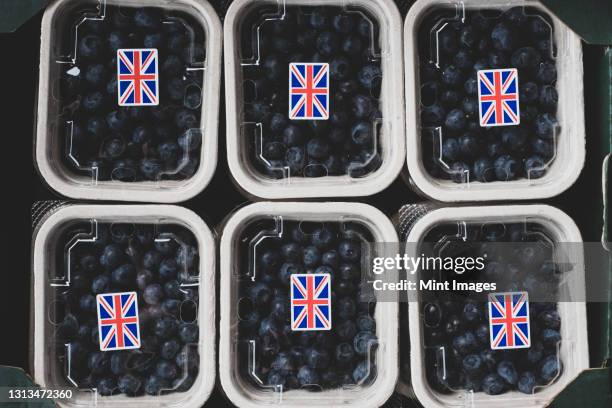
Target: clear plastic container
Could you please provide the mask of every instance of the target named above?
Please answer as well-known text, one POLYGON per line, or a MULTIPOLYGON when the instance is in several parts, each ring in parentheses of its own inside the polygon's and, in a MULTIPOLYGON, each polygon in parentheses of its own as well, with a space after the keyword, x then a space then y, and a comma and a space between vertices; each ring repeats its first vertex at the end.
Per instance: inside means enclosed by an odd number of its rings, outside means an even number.
MULTIPOLYGON (((58 402, 61 407, 129 407, 140 406, 171 407, 200 407, 208 398, 215 383, 215 247, 212 232, 199 217, 189 210, 171 206, 128 206, 68 205, 50 211, 35 230, 33 252, 31 357, 34 380, 44 388, 72 390, 72 397, 58 402), (105 318, 97 305, 97 296, 134 292, 138 327, 121 326, 133 335, 129 340, 103 335, 107 329, 99 330, 99 318, 105 318)), ((130 318, 129 309, 115 318, 130 318)))
POLYGON ((397 340, 398 302, 380 301, 367 283, 369 258, 379 251, 385 251, 385 243, 397 243, 397 236, 390 221, 379 211, 367 205, 352 203, 287 203, 255 203, 239 210, 226 222, 221 242, 221 271, 220 378, 223 389, 232 403, 240 407, 253 407, 265 405, 302 406, 338 406, 348 404, 358 407, 381 406, 390 396, 395 386, 398 372, 397 340), (309 331, 293 330, 290 323, 289 281, 300 273, 329 273, 331 277, 331 326, 329 330, 309 331), (354 245, 353 251, 343 250, 354 245))
POLYGON ((217 160, 218 113, 220 93, 221 25, 213 8, 206 1, 186 0, 116 0, 56 0, 48 6, 42 19, 40 63, 35 152, 35 161, 39 171, 49 187, 70 198, 129 201, 178 202, 192 197, 204 189, 213 176, 217 160), (139 72, 149 75, 148 80, 134 80, 135 87, 132 97, 129 89, 118 89, 118 50, 157 50, 157 60, 137 65, 135 76, 139 72))
MULTIPOLYGON (((271 199, 342 196, 365 196, 377 193, 393 182, 401 170, 405 143, 404 133, 403 90, 398 85, 404 76, 401 67, 401 20, 396 6, 389 0, 311 0, 237 0, 230 5, 224 22, 228 160, 231 172, 238 185, 252 196, 271 199), (328 64, 328 83, 315 74, 312 84, 303 87, 320 93, 309 102, 308 96, 291 98, 290 75, 296 83, 306 80, 308 68, 296 75, 290 72, 291 64, 328 64)), ((313 74, 320 73, 318 65, 313 68, 313 74)), ((296 96, 303 89, 296 85, 296 96)))
MULTIPOLYGON (((497 282, 495 293, 528 292, 528 323, 530 335, 527 348, 497 350, 497 337, 494 344, 489 334, 487 293, 481 298, 460 291, 418 292, 418 301, 409 303, 408 310, 410 339, 410 376, 414 394, 424 407, 462 406, 479 407, 499 406, 504 407, 544 407, 582 371, 589 366, 585 293, 584 257, 580 232, 571 218, 556 208, 542 205, 496 207, 424 208, 405 208, 400 211, 401 219, 408 219, 410 213, 420 212, 417 220, 400 232, 411 256, 419 256, 421 251, 436 250, 436 256, 468 257, 477 255, 484 258, 485 268, 482 272, 467 272, 463 275, 456 273, 438 276, 437 280, 453 279, 465 282, 497 282)), ((415 277, 421 280, 429 276, 420 269, 415 277)))
MULTIPOLYGON (((546 198, 560 194, 572 185, 579 176, 585 161, 585 139, 582 53, 580 38, 538 2, 529 0, 507 1, 453 1, 419 0, 410 8, 404 27, 405 46, 407 141, 407 161, 410 178, 418 191, 435 200, 448 202, 509 200, 546 198), (492 69, 516 69, 516 82, 500 77, 500 87, 488 91, 480 78, 492 69), (479 94, 501 101, 479 103, 479 94), (518 98, 516 107, 503 104, 512 104, 518 98)), ((494 72, 488 81, 496 81, 494 72)))

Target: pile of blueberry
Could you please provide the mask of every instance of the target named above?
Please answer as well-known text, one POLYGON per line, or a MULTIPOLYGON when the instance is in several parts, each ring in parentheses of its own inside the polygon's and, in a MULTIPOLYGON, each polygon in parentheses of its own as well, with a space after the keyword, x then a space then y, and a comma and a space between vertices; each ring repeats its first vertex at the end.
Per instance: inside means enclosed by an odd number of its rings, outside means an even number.
POLYGON ((249 300, 239 305, 241 320, 239 326, 239 358, 244 368, 243 376, 259 386, 256 378, 260 379, 264 386, 282 387, 283 390, 300 389, 333 389, 352 384, 367 384, 375 378, 376 365, 374 360, 377 346, 376 321, 372 318, 375 306, 372 292, 361 286, 362 239, 367 236, 360 233, 358 228, 344 228, 335 222, 316 226, 308 223, 285 222, 285 234, 279 238, 267 238, 258 248, 254 280, 249 279, 241 283, 242 298, 249 300), (290 323, 290 275, 304 273, 325 273, 331 275, 332 291, 331 297, 332 327, 327 331, 292 331, 290 323), (251 353, 255 354, 254 372, 249 372, 247 368, 251 353))
MULTIPOLYGON (((66 313, 55 331, 55 340, 61 350, 57 356, 59 366, 66 369, 65 375, 80 388, 95 389, 102 396, 122 394, 129 396, 150 395, 189 390, 199 370, 197 309, 198 289, 182 287, 181 283, 198 274, 198 253, 196 240, 192 233, 182 227, 169 227, 162 229, 149 224, 98 224, 97 239, 93 242, 80 242, 73 249, 70 256, 70 286, 57 291, 58 301, 62 306, 58 313, 66 313), (97 321, 96 295, 130 291, 137 292, 141 342, 141 348, 122 351, 100 351, 97 321)), ((71 232, 65 238, 73 237, 75 233, 71 232)))
POLYGON ((257 9, 247 17, 242 35, 243 58, 250 55, 259 56, 260 65, 244 66, 245 122, 261 123, 261 133, 255 132, 249 140, 252 160, 261 172, 272 178, 286 177, 287 168, 290 177, 316 177, 348 175, 352 177, 360 177, 376 170, 380 165, 379 147, 376 138, 382 116, 379 104, 382 73, 380 62, 373 49, 377 43, 377 26, 367 14, 338 7, 301 7, 291 6, 286 8, 283 18, 273 19, 269 16, 278 12, 265 7, 257 9), (329 63, 330 75, 330 111, 328 120, 289 120, 288 83, 289 63, 314 62, 329 63), (269 19, 260 26, 259 36, 251 27, 257 27, 267 15, 269 19))
MULTIPOLYGON (((61 75, 61 120, 73 124, 66 127, 66 153, 62 155, 68 168, 78 173, 96 171, 98 180, 114 180, 127 182, 188 179, 193 176, 199 167, 201 136, 200 128, 203 70, 203 62, 205 58, 203 29, 190 16, 170 14, 158 8, 135 8, 107 6, 105 18, 85 20, 76 30, 76 54, 75 65, 69 65, 61 75), (118 106, 117 71, 117 49, 153 48, 158 50, 159 90, 159 106, 118 106)), ((65 41, 68 45, 74 42, 74 27, 69 28, 65 41)), ((78 22, 84 16, 80 13, 73 18, 78 22)))
POLYGON ((451 179, 456 183, 501 181, 508 181, 522 178, 537 179, 545 174, 547 164, 555 154, 555 139, 560 132, 556 116, 558 97, 556 86, 557 75, 552 38, 552 26, 543 13, 533 8, 514 7, 501 14, 493 10, 465 10, 465 20, 457 20, 454 10, 438 10, 430 15, 420 27, 419 40, 419 52, 422 57, 431 56, 429 62, 422 62, 420 70, 421 92, 421 124, 423 131, 424 164, 428 172, 436 178, 451 179), (480 127, 477 82, 476 74, 480 69, 514 68, 518 69, 520 124, 512 126, 480 127), (432 36, 444 21, 448 22, 436 37, 432 36), (439 67, 435 63, 436 54, 432 49, 433 43, 439 57, 439 67))
MULTIPOLYGON (((494 292, 512 292, 527 291, 530 298, 529 303, 531 346, 527 348, 502 350, 493 350, 490 344, 488 314, 488 306, 485 293, 482 298, 475 298, 474 293, 444 292, 428 296, 421 301, 421 313, 424 332, 426 373, 429 384, 438 391, 445 393, 460 390, 467 390, 495 395, 514 390, 527 394, 537 393, 537 387, 545 386, 555 381, 562 369, 558 354, 561 337, 560 331, 561 319, 555 302, 549 300, 556 298, 557 290, 564 268, 552 261, 552 248, 541 240, 545 230, 535 224, 494 224, 485 226, 470 226, 467 231, 467 242, 462 240, 454 244, 457 256, 483 257, 487 260, 483 271, 473 270, 462 275, 446 274, 444 278, 472 282, 496 282, 498 286, 494 292), (550 296, 542 297, 543 293, 550 296)), ((453 236, 458 232, 456 225, 436 227, 427 238, 429 242, 439 242, 440 238, 453 236)))

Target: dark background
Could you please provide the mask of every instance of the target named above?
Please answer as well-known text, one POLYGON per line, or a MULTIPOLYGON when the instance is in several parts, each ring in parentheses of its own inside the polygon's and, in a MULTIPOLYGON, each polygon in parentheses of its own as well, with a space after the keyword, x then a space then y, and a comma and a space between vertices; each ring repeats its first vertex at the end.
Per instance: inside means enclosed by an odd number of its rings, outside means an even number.
MULTIPOLYGON (((33 159, 33 148, 35 121, 35 108, 38 72, 41 13, 37 14, 13 34, 0 34, 0 146, 0 160, 5 188, 1 201, 3 213, 0 270, 3 294, 1 321, 5 324, 1 334, 3 341, 0 350, 0 364, 21 367, 29 372, 29 339, 31 248, 32 233, 31 210, 34 202, 63 199, 49 190, 37 173, 33 159)), ((596 124, 601 123, 601 93, 593 70, 603 53, 602 47, 584 45, 587 152, 586 164, 580 178, 572 188, 558 197, 540 202, 556 206, 568 213, 579 225, 585 241, 600 241, 603 223, 602 216, 601 165, 604 156, 602 140, 598 140, 596 124)), ((195 211, 212 227, 216 227, 231 211, 249 202, 235 187, 229 173, 225 151, 224 94, 221 99, 219 142, 219 164, 213 181, 202 193, 182 205, 195 211)), ((391 217, 403 204, 424 201, 399 178, 388 188, 376 196, 344 200, 365 202, 375 206, 391 217)), ((602 339, 599 320, 592 316, 597 313, 598 305, 589 305, 589 337, 591 348, 597 347, 602 339)), ((206 406, 231 406, 218 386, 206 406)), ((218 0, 217 8, 222 15, 228 1, 218 0)), ((591 366, 598 367, 602 361, 592 354, 591 366)), ((398 1, 404 16, 408 1, 398 1)))

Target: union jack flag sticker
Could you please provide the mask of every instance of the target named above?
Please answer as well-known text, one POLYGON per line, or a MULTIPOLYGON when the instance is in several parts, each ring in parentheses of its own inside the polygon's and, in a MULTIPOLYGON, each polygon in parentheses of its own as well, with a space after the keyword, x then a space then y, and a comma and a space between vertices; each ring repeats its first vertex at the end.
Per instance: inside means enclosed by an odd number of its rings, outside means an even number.
POLYGON ((117 72, 118 102, 119 106, 154 106, 159 105, 159 86, 158 63, 158 49, 117 49, 117 72))
POLYGON ((329 64, 325 63, 291 63, 289 66, 289 118, 292 120, 329 120, 329 64))
POLYGON ((122 293, 101 294, 96 296, 97 304, 99 343, 101 351, 136 349, 141 347, 139 324, 137 295, 136 292, 124 292, 122 293))
POLYGON ((292 331, 322 331, 331 329, 331 290, 330 285, 331 279, 330 274, 293 274, 291 277, 290 293, 291 301, 291 327, 292 331))
POLYGON ((503 69, 481 70, 477 71, 478 85, 479 111, 480 127, 517 125, 520 124, 519 91, 518 93, 518 70, 513 68, 511 69, 503 69))
POLYGON ((491 349, 509 349, 530 348, 530 340, 529 305, 527 292, 508 292, 506 293, 497 293, 489 294, 489 323, 490 341, 491 349))

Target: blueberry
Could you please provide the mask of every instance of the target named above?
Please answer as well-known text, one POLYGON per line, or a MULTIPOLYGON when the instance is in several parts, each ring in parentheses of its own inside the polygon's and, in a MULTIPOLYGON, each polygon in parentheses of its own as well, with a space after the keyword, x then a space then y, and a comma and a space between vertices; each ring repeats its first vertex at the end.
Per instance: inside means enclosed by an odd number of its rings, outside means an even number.
POLYGON ((335 15, 332 19, 332 24, 335 30, 342 34, 346 34, 350 32, 354 26, 354 21, 350 15, 342 13, 335 15))
POLYGON ((198 119, 195 113, 189 110, 185 109, 180 109, 176 114, 174 118, 174 122, 177 127, 182 131, 189 129, 197 129, 199 125, 198 119))
POLYGON ((458 88, 462 85, 464 80, 461 70, 453 65, 449 65, 443 69, 442 74, 442 82, 447 85, 454 88, 458 88))
POLYGON ((174 363, 164 360, 160 360, 157 364, 155 370, 155 374, 161 378, 168 380, 174 380, 177 376, 179 371, 177 367, 174 363))
POLYGON ((297 374, 297 378, 301 386, 314 385, 319 385, 319 377, 316 371, 308 366, 301 366, 297 374))
POLYGON ((506 181, 515 179, 520 173, 520 165, 512 156, 504 155, 497 158, 494 163, 495 175, 499 181, 506 181))
POLYGON ((475 161, 473 167, 473 172, 475 179, 481 182, 489 182, 494 180, 496 175, 495 169, 493 163, 490 159, 486 158, 480 158, 475 161))
POLYGON ((165 259, 160 263, 158 271, 160 279, 164 281, 174 279, 177 275, 179 267, 174 259, 170 258, 171 259, 165 259))
POLYGON ((470 176, 470 167, 466 163, 462 162, 455 162, 451 164, 450 175, 452 180, 456 183, 464 183, 468 181, 470 176))
POLYGON ((541 332, 540 337, 545 346, 547 346, 553 349, 557 347, 561 340, 561 335, 557 330, 546 328, 541 332))
POLYGON ((497 374, 507 383, 511 385, 516 385, 518 381, 518 374, 515 367, 513 363, 509 361, 503 361, 498 364, 497 369, 497 374))
POLYGON ((545 167, 546 165, 543 159, 540 156, 534 155, 525 160, 524 165, 524 173, 528 179, 535 179, 540 178, 544 175, 546 171, 545 167))
POLYGON ((95 59, 99 57, 102 51, 102 41, 100 37, 96 35, 86 35, 79 40, 78 47, 78 55, 89 59, 95 59))
POLYGON ((96 111, 102 108, 104 101, 104 96, 100 91, 96 91, 86 94, 82 101, 83 108, 92 111, 96 111))
POLYGON ((285 161, 287 165, 292 172, 299 173, 303 168, 306 160, 305 153, 304 149, 302 147, 294 146, 287 149, 285 156, 285 161))
POLYGON ((104 377, 98 379, 95 385, 97 393, 102 396, 107 396, 112 395, 114 391, 117 387, 116 383, 114 379, 109 377, 104 377))
POLYGON ((178 330, 178 321, 173 317, 168 316, 164 316, 159 319, 155 322, 153 330, 156 336, 161 339, 168 339, 175 335, 178 330))
POLYGON ((328 352, 323 349, 312 348, 307 351, 306 356, 307 365, 312 368, 316 370, 321 370, 325 369, 329 366, 330 362, 330 358, 328 352))
POLYGON ((555 137, 558 131, 558 123, 555 117, 549 113, 541 113, 543 114, 538 114, 535 120, 535 131, 538 136, 546 140, 551 139, 555 137))
POLYGON ((158 159, 152 158, 143 158, 140 162, 140 170, 146 179, 153 180, 158 180, 163 170, 162 163, 158 159))
POLYGON ((340 41, 337 35, 330 31, 322 31, 318 36, 316 41, 316 45, 317 49, 322 55, 327 56, 331 56, 337 53, 340 48, 340 41))
POLYGON ((538 66, 541 61, 541 57, 539 52, 534 48, 529 46, 520 48, 513 52, 511 59, 511 65, 516 68, 521 69, 532 69, 538 66))
POLYGON ((373 141, 373 129, 371 124, 367 122, 358 122, 352 127, 351 132, 351 140, 357 145, 363 147, 367 147, 372 145, 373 141))
POLYGON ((382 79, 382 72, 379 66, 370 64, 363 67, 358 73, 357 78, 361 86, 368 90, 372 90, 377 88, 381 85, 382 79))
POLYGON ((374 104, 371 98, 364 95, 358 94, 353 97, 351 101, 352 105, 351 111, 354 116, 359 119, 363 119, 368 118, 371 114, 374 108, 374 104))
POLYGON ((540 376, 542 380, 543 380, 545 384, 552 382, 558 375, 560 371, 560 364, 557 355, 550 355, 545 357, 541 364, 540 369, 540 376))
POLYGON ((89 294, 84 294, 79 300, 79 306, 81 311, 86 312, 95 312, 96 310, 96 299, 93 295, 89 294))
POLYGON ((154 374, 149 377, 146 382, 144 388, 145 392, 149 395, 160 395, 163 390, 170 390, 170 383, 166 379, 154 374))
POLYGON ((143 257, 143 266, 148 269, 152 270, 157 268, 160 264, 163 258, 163 256, 158 252, 154 250, 150 250, 145 253, 143 257))
POLYGON ((252 302, 256 305, 260 305, 267 304, 271 299, 272 294, 269 288, 266 284, 260 282, 256 282, 253 286, 250 287, 248 291, 248 295, 252 302))
POLYGON ((167 360, 171 360, 175 358, 181 347, 180 343, 175 339, 170 339, 162 344, 160 349, 160 353, 161 357, 167 360))
POLYGON ((473 49, 478 43, 479 37, 479 33, 473 26, 465 24, 462 28, 460 32, 459 39, 459 44, 463 47, 469 49, 473 49))
POLYGON ((477 95, 478 91, 478 85, 477 81, 475 77, 471 77, 465 81, 464 85, 464 89, 467 95, 477 95))
POLYGON ((517 41, 516 35, 508 25, 503 22, 499 22, 501 23, 496 24, 491 33, 491 38, 494 48, 501 51, 510 51, 514 48, 517 41))
POLYGON ((309 246, 305 248, 304 247, 303 256, 303 262, 305 266, 309 267, 317 265, 320 261, 321 257, 321 254, 319 250, 316 246, 309 246))
POLYGON ((458 68, 462 70, 467 70, 471 69, 474 63, 474 58, 473 54, 469 51, 464 49, 461 49, 454 55, 453 60, 454 65, 458 68))
POLYGON ((423 107, 421 110, 421 120, 425 126, 440 126, 444 121, 446 116, 446 112, 443 107, 438 104, 434 104, 432 105, 423 107))
POLYGON ((536 376, 531 372, 528 371, 521 373, 519 377, 517 386, 519 391, 526 394, 533 394, 536 386, 536 376))
POLYGON ((160 303, 164 295, 161 285, 154 283, 146 286, 143 292, 143 298, 146 303, 150 305, 156 305, 160 303))
POLYGON ((338 252, 343 261, 354 262, 360 260, 361 256, 361 248, 360 244, 353 241, 343 240, 345 241, 341 241, 338 247, 338 252))
POLYGON ((320 159, 328 156, 330 150, 330 146, 329 142, 325 139, 319 138, 314 138, 309 140, 307 144, 307 152, 310 158, 311 157, 320 159))
POLYGON ((557 73, 555 63, 550 61, 544 61, 538 66, 536 74, 536 80, 541 84, 552 84, 557 78, 557 73))
POLYGON ((178 76, 182 74, 184 70, 184 65, 179 57, 175 55, 171 54, 165 58, 161 64, 161 68, 160 69, 163 74, 171 76, 178 76))
POLYGON ((560 328, 561 320, 559 314, 556 310, 545 310, 538 315, 538 321, 542 323, 542 325, 546 328, 557 330, 560 328))
POLYGON ((103 352, 95 351, 89 355, 87 363, 89 369, 93 374, 100 375, 105 374, 109 371, 110 367, 110 362, 109 355, 103 352))
POLYGON ((537 37, 543 37, 550 36, 551 29, 548 23, 540 16, 533 16, 529 22, 529 29, 531 33, 537 37))
POLYGON ((506 67, 509 63, 509 61, 506 53, 502 51, 494 50, 488 54, 488 64, 492 68, 496 68, 500 69, 506 67))
POLYGON ((129 396, 133 396, 138 394, 142 386, 142 380, 138 377, 132 374, 127 374, 118 378, 117 382, 117 386, 120 392, 125 394, 129 396))
POLYGON ((505 391, 505 386, 503 380, 499 375, 495 374, 487 374, 483 379, 482 384, 482 388, 485 393, 489 395, 499 395, 505 391))
POLYGON ((159 157, 162 161, 167 163, 175 161, 179 156, 181 150, 178 144, 173 142, 165 142, 158 145, 157 150, 159 157))
POLYGON ((558 99, 558 95, 556 90, 554 86, 550 85, 545 85, 540 88, 539 99, 539 103, 541 108, 545 111, 552 112, 556 111, 557 107, 558 99))
POLYGON ((455 54, 458 50, 458 43, 456 33, 451 30, 447 29, 440 32, 438 36, 438 40, 437 45, 441 51, 447 54, 455 54))
POLYGON ((112 282, 117 285, 125 287, 130 285, 134 280, 136 276, 136 271, 135 267, 131 264, 124 264, 115 269, 112 273, 112 282))
POLYGON ((454 349, 458 351, 462 355, 466 355, 477 350, 478 348, 478 344, 476 338, 472 332, 468 331, 453 338, 452 343, 454 349))
POLYGON ((465 118, 465 114, 462 110, 458 109, 452 109, 448 114, 445 119, 445 125, 449 130, 454 131, 460 131, 465 128, 466 122, 465 118))
POLYGON ((105 67, 101 64, 93 64, 87 66, 85 70, 85 80, 93 87, 99 87, 105 82, 106 78, 106 72, 105 67))
POLYGON ((462 362, 462 366, 465 371, 468 375, 477 375, 482 372, 483 366, 484 364, 480 356, 476 354, 470 354, 463 358, 462 362))
POLYGON ((354 337, 353 344, 354 349, 357 354, 362 356, 367 355, 369 351, 374 349, 377 344, 377 339, 375 335, 368 331, 361 331, 354 337))
POLYGON ((362 41, 360 37, 355 35, 349 35, 344 38, 341 44, 341 48, 344 53, 351 56, 359 55, 363 50, 363 45, 362 41))
POLYGON ((159 11, 155 9, 151 8, 137 8, 134 14, 134 22, 137 27, 148 29, 158 29, 161 25, 161 16, 159 11))
POLYGON ((538 100, 539 94, 538 85, 534 82, 526 82, 519 85, 519 93, 520 101, 524 103, 532 103, 538 100))
POLYGON ((93 280, 91 285, 91 289, 92 293, 97 294, 102 294, 108 292, 108 291, 110 287, 110 280, 109 276, 105 275, 97 275, 93 280))
POLYGON ((352 373, 352 377, 356 384, 362 384, 370 376, 370 372, 371 366, 369 361, 366 360, 359 363, 355 368, 352 373))
POLYGON ((459 144, 456 138, 446 138, 442 144, 442 149, 441 153, 442 157, 445 161, 454 161, 458 159, 460 154, 459 144))
POLYGON ((181 302, 179 300, 173 299, 167 299, 162 302, 161 307, 163 313, 168 315, 172 315, 176 317, 178 317, 180 313, 181 302))
POLYGON ((515 152, 519 151, 525 144, 527 139, 527 135, 521 127, 514 126, 510 127, 503 128, 501 135, 502 141, 510 150, 515 152))

